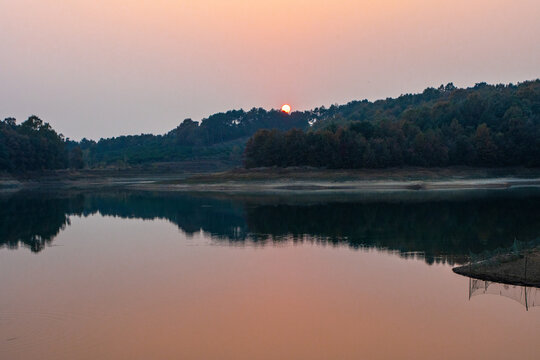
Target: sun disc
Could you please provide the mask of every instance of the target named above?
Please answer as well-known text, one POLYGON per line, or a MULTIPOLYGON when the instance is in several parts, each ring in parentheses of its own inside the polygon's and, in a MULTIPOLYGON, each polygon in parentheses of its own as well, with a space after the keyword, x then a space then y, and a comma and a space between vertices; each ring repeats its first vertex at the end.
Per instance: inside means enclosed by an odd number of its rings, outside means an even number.
POLYGON ((291 112, 291 108, 290 105, 286 104, 282 106, 281 111, 288 114, 291 112))

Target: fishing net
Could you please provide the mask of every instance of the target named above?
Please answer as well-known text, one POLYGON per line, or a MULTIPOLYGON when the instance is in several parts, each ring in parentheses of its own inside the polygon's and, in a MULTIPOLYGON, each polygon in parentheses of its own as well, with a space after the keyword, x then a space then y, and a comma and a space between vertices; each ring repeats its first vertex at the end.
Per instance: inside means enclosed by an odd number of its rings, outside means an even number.
POLYGON ((498 295, 512 299, 520 303, 528 309, 540 305, 540 239, 528 242, 520 242, 516 240, 510 248, 501 248, 476 254, 470 254, 469 264, 453 269, 458 273, 469 277, 469 298, 479 295, 488 294, 498 295))
POLYGON ((540 288, 512 285, 475 279, 470 278, 469 285, 469 298, 479 295, 489 294, 501 296, 514 300, 525 306, 527 310, 532 307, 540 306, 540 288))

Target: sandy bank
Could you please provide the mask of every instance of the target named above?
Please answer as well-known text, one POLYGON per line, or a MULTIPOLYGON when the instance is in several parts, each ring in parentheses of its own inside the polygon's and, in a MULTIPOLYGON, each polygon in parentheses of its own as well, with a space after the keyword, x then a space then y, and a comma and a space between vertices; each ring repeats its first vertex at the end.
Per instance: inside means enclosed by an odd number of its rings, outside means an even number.
POLYGON ((540 179, 500 178, 488 178, 484 179, 451 180, 429 180, 423 181, 413 180, 409 181, 359 180, 324 180, 320 179, 310 180, 286 179, 276 179, 253 181, 199 182, 195 182, 191 179, 172 182, 166 181, 142 184, 134 184, 130 186, 140 190, 171 191, 223 192, 240 193, 265 193, 282 194, 303 192, 336 194, 343 193, 381 192, 404 191, 441 191, 474 190, 484 189, 489 190, 520 188, 540 188, 540 179))
POLYGON ((497 256, 486 261, 482 261, 454 268, 453 271, 458 274, 477 279, 515 285, 540 287, 540 247, 515 254, 511 253, 497 256))
POLYGON ((147 171, 141 169, 62 171, 50 172, 38 177, 0 179, 0 188, 12 191, 19 189, 72 189, 125 188, 149 191, 178 191, 274 194, 308 193, 325 194, 343 194, 405 191, 406 192, 420 192, 477 190, 481 189, 492 190, 520 188, 540 188, 540 169, 509 168, 499 169, 455 168, 410 168, 388 169, 331 170, 304 168, 268 169, 236 169, 224 172, 210 173, 197 173, 158 168, 147 171))

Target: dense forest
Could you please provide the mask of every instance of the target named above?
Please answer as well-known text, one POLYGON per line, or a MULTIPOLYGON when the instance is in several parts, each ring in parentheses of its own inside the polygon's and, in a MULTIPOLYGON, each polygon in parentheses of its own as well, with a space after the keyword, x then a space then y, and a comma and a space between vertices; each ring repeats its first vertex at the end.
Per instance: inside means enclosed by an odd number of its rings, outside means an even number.
POLYGON ((307 128, 307 115, 299 112, 289 115, 276 110, 253 109, 249 111, 237 110, 215 114, 198 122, 188 119, 184 120, 178 127, 163 135, 146 134, 108 138, 97 141, 85 139, 77 142, 64 138, 53 130, 49 124, 34 116, 18 125, 13 117, 0 121, 0 171, 19 172, 54 169, 113 166, 117 167, 134 166, 142 164, 160 162, 174 162, 188 160, 197 161, 208 159, 227 162, 240 166, 246 141, 259 129, 266 128, 287 130, 293 128, 307 128))
POLYGON ((245 153, 245 167, 290 166, 309 166, 331 168, 378 168, 396 166, 437 166, 460 165, 483 166, 540 166, 540 80, 515 85, 499 85, 493 86, 482 83, 468 89, 459 89, 450 84, 437 89, 429 88, 419 95, 404 95, 398 98, 371 102, 352 102, 346 105, 314 110, 315 114, 322 114, 309 129, 273 130, 259 130, 247 143, 245 153))
POLYGON ((0 122, 0 171, 15 172, 30 171, 50 169, 60 169, 70 167, 79 168, 83 167, 82 150, 75 144, 67 144, 63 137, 55 132, 48 123, 44 123, 42 120, 35 116, 31 116, 25 121, 18 125, 14 118, 7 118, 0 122))
POLYGON ((234 110, 223 113, 218 113, 204 119, 200 123, 187 118, 176 128, 164 135, 156 135, 146 134, 131 136, 123 136, 100 140, 96 142, 85 140, 81 141, 80 146, 85 153, 85 159, 90 166, 118 165, 137 165, 152 162, 173 162, 177 161, 213 159, 219 161, 232 161, 233 164, 240 165, 247 139, 260 129, 274 129, 287 130, 293 128, 304 128, 308 126, 306 113, 297 112, 289 116, 277 110, 268 111, 261 108, 255 108, 249 111, 234 110))
POLYGON ((309 166, 329 168, 375 168, 395 166, 437 166, 460 165, 483 166, 540 166, 540 80, 511 85, 490 85, 482 83, 466 89, 460 89, 451 84, 437 88, 428 88, 420 94, 409 94, 373 102, 365 100, 289 114, 276 110, 253 109, 248 111, 234 110, 209 116, 200 122, 186 119, 178 127, 163 135, 146 134, 114 137, 97 141, 84 139, 78 142, 64 138, 35 115, 20 124, 10 117, 0 122, 0 172, 20 172, 64 168, 129 167, 153 163, 198 162, 209 160, 236 167, 244 161, 246 167, 291 166, 309 166))

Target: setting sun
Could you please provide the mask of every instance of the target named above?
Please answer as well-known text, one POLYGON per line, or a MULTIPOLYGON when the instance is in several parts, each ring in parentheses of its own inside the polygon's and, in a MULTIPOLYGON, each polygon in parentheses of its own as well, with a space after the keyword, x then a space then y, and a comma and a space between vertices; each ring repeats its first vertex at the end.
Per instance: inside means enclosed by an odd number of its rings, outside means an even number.
POLYGON ((167 358, 176 359, 364 359, 434 359, 540 359, 540 0, 0 0, 0 287, 0 360, 130 359, 167 358), (23 276, 34 269, 40 276, 23 276))

